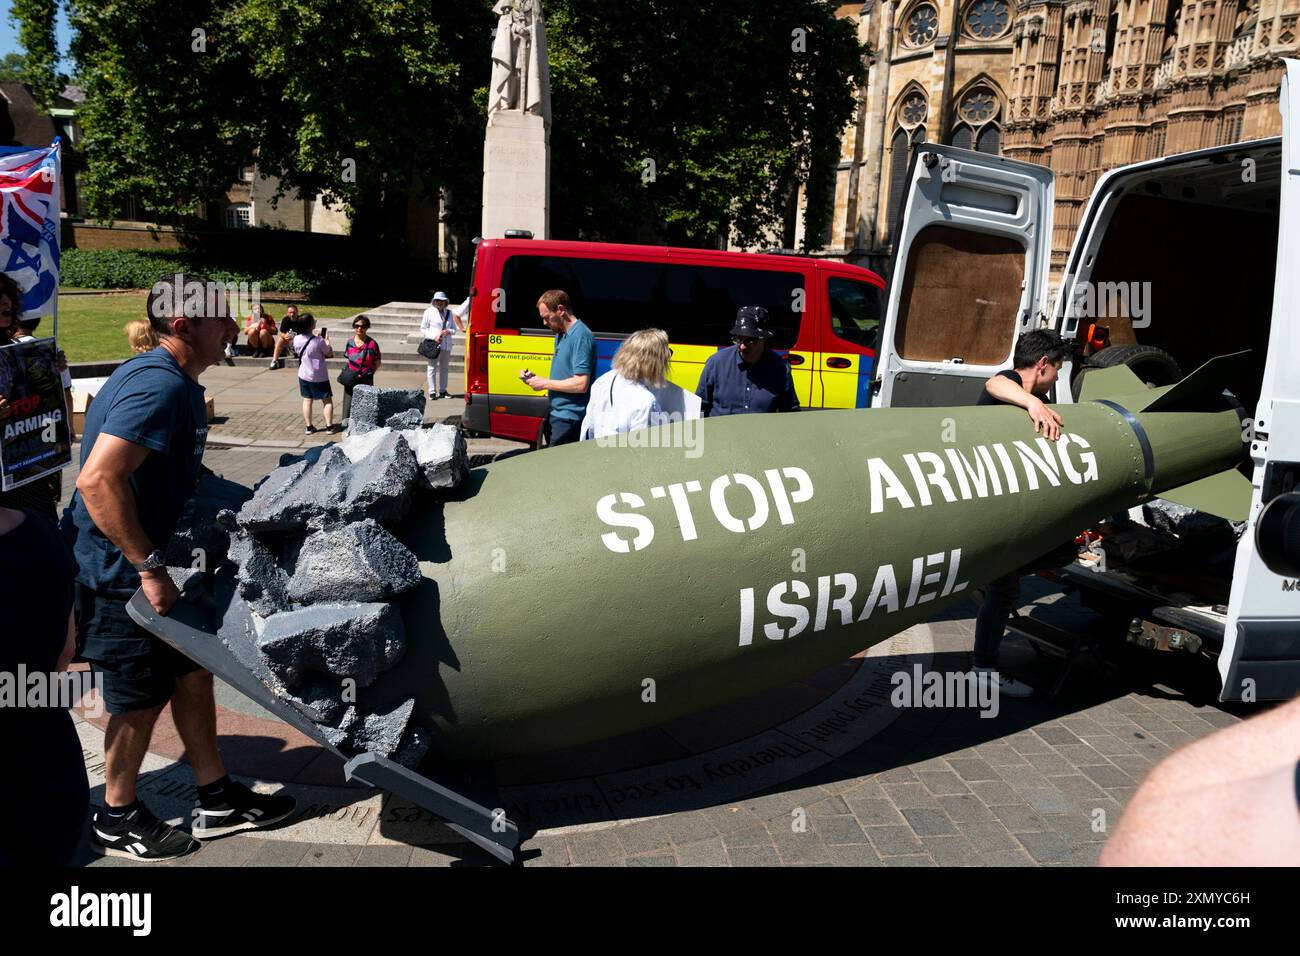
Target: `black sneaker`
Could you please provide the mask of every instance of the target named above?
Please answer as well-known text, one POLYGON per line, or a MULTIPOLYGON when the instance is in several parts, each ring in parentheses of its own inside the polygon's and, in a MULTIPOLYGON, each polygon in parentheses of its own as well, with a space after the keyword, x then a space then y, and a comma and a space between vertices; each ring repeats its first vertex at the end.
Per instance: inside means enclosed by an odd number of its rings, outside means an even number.
POLYGON ((200 845, 186 833, 157 819, 143 803, 138 803, 134 809, 117 820, 111 819, 105 809, 96 807, 92 816, 91 844, 99 853, 150 862, 174 859, 196 851, 200 845))
POLYGON ((257 793, 242 784, 230 782, 222 793, 223 801, 218 807, 204 808, 201 804, 197 805, 193 815, 192 833, 195 839, 201 840, 249 829, 267 827, 282 821, 293 813, 296 808, 296 799, 286 794, 265 795, 257 793))
POLYGON ((304 434, 308 434, 308 435, 316 433, 319 430, 314 426, 308 425, 310 426, 306 426, 304 434))

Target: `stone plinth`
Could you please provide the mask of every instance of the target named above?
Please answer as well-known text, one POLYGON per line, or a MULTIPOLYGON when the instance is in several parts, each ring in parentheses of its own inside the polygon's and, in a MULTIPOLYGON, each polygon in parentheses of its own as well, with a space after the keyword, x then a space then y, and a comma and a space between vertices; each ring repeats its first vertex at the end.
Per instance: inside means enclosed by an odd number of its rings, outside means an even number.
POLYGON ((517 111, 498 111, 489 115, 485 139, 482 236, 486 238, 502 238, 507 229, 527 229, 538 239, 549 238, 549 133, 542 117, 517 111))

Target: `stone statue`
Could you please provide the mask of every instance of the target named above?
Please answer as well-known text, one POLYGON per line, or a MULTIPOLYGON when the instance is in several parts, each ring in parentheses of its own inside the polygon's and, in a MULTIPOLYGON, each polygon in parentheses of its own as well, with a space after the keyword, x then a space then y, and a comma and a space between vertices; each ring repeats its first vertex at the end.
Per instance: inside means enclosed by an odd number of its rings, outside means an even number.
POLYGON ((540 0, 499 0, 493 8, 499 19, 492 51, 492 73, 489 91, 488 116, 499 111, 516 111, 541 116, 549 127, 550 118, 549 74, 544 23, 540 0))

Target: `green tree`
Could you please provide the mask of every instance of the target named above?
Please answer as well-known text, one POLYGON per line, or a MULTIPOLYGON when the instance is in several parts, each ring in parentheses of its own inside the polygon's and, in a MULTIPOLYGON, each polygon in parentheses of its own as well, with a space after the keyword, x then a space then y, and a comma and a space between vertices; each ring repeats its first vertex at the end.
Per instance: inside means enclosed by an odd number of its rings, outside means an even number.
POLYGON ((22 53, 10 52, 0 59, 0 82, 20 82, 24 81, 26 73, 25 59, 22 53))
POLYGON ((55 34, 55 21, 58 5, 57 0, 11 0, 10 19, 19 27, 19 42, 24 51, 21 61, 22 72, 18 78, 29 84, 38 103, 47 109, 52 108, 67 79, 58 72, 59 58, 55 34))
POLYGON ((858 43, 852 24, 835 18, 833 6, 820 0, 772 0, 758 5, 716 0, 546 0, 553 89, 552 223, 555 234, 627 240, 631 223, 642 224, 641 235, 689 245, 717 246, 732 233, 744 244, 758 244, 773 232, 792 244, 797 188, 808 182, 804 244, 817 245, 830 214, 831 190, 842 130, 855 109, 855 86, 862 82, 866 49, 858 43))

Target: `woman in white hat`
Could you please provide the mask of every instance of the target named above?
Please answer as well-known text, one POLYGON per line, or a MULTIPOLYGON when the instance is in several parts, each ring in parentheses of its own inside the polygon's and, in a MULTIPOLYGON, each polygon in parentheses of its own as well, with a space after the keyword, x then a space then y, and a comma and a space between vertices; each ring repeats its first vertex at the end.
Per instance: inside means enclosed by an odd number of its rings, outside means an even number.
POLYGON ((420 330, 424 340, 421 344, 419 353, 427 359, 427 386, 430 400, 448 396, 449 372, 454 330, 465 331, 459 315, 448 307, 449 299, 444 292, 439 291, 434 296, 430 306, 423 314, 420 330), (433 348, 432 343, 436 343, 439 349, 432 358, 433 348))

